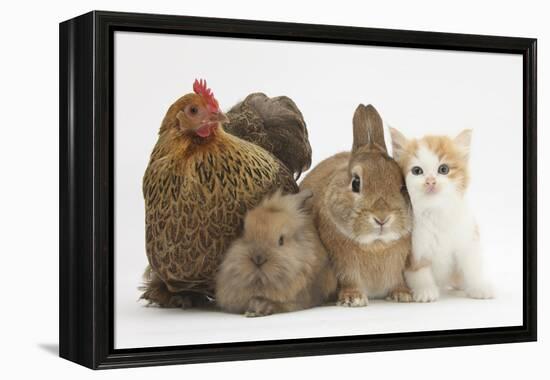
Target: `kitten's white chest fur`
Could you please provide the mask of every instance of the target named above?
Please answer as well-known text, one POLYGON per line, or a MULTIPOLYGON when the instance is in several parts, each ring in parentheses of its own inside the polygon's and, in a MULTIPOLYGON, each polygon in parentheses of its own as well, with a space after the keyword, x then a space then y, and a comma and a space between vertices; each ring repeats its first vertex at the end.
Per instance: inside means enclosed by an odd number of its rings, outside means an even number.
POLYGON ((449 286, 454 274, 460 272, 459 264, 462 255, 467 255, 471 252, 479 251, 479 236, 477 236, 475 221, 463 199, 449 199, 449 206, 440 208, 418 207, 415 211, 414 225, 412 239, 413 253, 418 260, 424 259, 431 262, 433 276, 438 286, 442 288, 449 286))

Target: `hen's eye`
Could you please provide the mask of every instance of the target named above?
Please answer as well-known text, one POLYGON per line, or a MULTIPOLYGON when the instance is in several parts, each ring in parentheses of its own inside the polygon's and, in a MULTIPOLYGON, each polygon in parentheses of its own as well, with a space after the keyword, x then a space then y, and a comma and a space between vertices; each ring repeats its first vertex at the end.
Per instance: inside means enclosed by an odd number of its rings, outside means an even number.
POLYGON ((448 165, 447 164, 443 164, 439 166, 438 171, 439 174, 446 175, 448 174, 450 170, 448 165))
POLYGON ((189 112, 193 115, 196 115, 198 112, 198 108, 196 106, 192 106, 189 108, 189 112))
POLYGON ((352 180, 352 190, 353 192, 358 193, 360 192, 360 188, 361 182, 359 176, 355 175, 353 175, 352 180))
POLYGON ((284 238, 282 234, 279 238, 279 239, 278 243, 280 247, 281 246, 284 244, 284 238))
POLYGON ((423 174, 423 172, 422 168, 418 166, 414 166, 413 168, 412 166, 411 173, 416 176, 419 175, 423 174))

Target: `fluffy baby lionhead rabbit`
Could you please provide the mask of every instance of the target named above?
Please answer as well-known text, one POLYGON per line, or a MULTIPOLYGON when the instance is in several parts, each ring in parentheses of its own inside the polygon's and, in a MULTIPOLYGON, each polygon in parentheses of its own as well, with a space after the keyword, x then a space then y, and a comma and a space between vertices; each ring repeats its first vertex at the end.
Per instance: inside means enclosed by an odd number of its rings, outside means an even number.
POLYGON ((312 170, 301 184, 301 189, 310 189, 314 192, 313 207, 315 221, 321 239, 329 253, 339 284, 338 304, 345 306, 366 306, 369 297, 382 297, 404 302, 412 301, 412 297, 403 277, 403 272, 411 247, 411 208, 402 173, 396 162, 388 156, 384 139, 382 119, 373 106, 358 105, 353 120, 353 151, 338 154, 323 161, 312 170))
POLYGON ((412 288, 414 301, 427 302, 436 300, 439 296, 439 289, 451 286, 457 289, 463 289, 470 298, 492 298, 493 291, 483 272, 478 227, 464 197, 469 182, 468 161, 470 148, 471 130, 465 130, 453 139, 446 136, 427 136, 423 138, 409 140, 393 127, 391 131, 394 157, 399 163, 404 173, 414 212, 414 226, 412 238, 412 253, 410 266, 405 273, 408 285, 412 288))
POLYGON ((245 218, 243 236, 235 241, 228 251, 222 263, 217 277, 216 300, 219 306, 226 311, 234 313, 245 313, 246 317, 260 316, 309 308, 324 303, 336 290, 336 280, 329 263, 328 256, 318 237, 310 215, 304 208, 305 201, 312 196, 311 191, 303 191, 297 194, 283 195, 279 192, 264 200, 259 206, 248 212, 245 218))

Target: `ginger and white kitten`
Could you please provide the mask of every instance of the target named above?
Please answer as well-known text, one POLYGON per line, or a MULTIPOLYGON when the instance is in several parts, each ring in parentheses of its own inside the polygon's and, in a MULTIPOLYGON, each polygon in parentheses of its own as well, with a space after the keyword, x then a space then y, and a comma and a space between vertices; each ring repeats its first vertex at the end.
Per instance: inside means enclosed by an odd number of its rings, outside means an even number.
POLYGON ((429 302, 437 300, 441 289, 451 287, 464 290, 469 297, 483 299, 493 297, 493 291, 483 272, 478 229, 475 219, 464 197, 469 182, 468 163, 471 135, 471 130, 465 130, 453 139, 445 136, 427 136, 420 139, 408 139, 396 129, 391 128, 393 156, 402 169, 412 204, 414 217, 412 237, 412 253, 409 267, 405 270, 405 278, 413 293, 413 299, 418 302, 429 302))

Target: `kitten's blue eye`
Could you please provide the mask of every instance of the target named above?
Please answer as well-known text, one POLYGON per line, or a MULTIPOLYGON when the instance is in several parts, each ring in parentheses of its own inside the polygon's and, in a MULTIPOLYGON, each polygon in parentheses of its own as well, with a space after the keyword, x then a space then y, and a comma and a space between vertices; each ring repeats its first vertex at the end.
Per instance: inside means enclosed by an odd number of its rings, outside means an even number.
POLYGON ((359 176, 355 175, 353 175, 352 182, 352 191, 356 193, 359 193, 360 191, 360 180, 359 176))
POLYGON ((443 164, 439 166, 438 171, 439 174, 446 175, 448 174, 450 170, 448 165, 447 164, 443 164))
POLYGON ((411 173, 416 176, 419 175, 423 174, 423 172, 422 168, 418 166, 414 166, 413 168, 412 166, 411 173))

